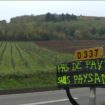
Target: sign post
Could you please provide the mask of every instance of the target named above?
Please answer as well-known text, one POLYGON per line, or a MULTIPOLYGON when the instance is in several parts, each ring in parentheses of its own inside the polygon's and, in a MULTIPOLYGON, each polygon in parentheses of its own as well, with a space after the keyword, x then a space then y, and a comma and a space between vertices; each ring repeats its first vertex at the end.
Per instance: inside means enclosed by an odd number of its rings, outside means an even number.
MULTIPOLYGON (((90 104, 88 105, 96 105, 96 87, 105 86, 105 58, 102 58, 103 54, 103 48, 101 47, 97 48, 98 47, 94 48, 91 48, 87 49, 77 50, 75 54, 75 58, 78 60, 67 63, 61 63, 57 65, 57 81, 58 85, 60 88, 69 89, 69 87, 90 87, 90 104)), ((69 96, 69 100, 74 103, 77 103, 73 99, 70 94, 70 92, 69 90, 65 91, 69 94, 66 95, 69 96)), ((78 103, 76 104, 72 104, 75 105, 79 105, 78 103)))
POLYGON ((90 87, 90 105, 96 105, 96 88, 94 87, 90 87))
MULTIPOLYGON (((103 54, 103 48, 101 47, 97 47, 95 48, 91 48, 87 49, 77 50, 75 53, 75 58, 79 60, 79 59, 82 60, 91 59, 102 58, 103 54)), ((90 105, 96 105, 96 88, 94 87, 90 87, 90 105)))

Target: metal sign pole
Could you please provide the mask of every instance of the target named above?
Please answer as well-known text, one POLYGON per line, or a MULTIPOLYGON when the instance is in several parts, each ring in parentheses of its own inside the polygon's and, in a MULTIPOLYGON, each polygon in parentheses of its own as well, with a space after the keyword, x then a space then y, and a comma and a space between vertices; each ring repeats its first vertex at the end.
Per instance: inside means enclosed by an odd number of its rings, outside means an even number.
POLYGON ((70 89, 69 88, 65 88, 66 92, 70 102, 73 104, 71 105, 79 105, 77 101, 76 103, 76 101, 72 96, 70 92, 70 89))
POLYGON ((90 87, 90 105, 96 105, 96 88, 94 87, 90 87))

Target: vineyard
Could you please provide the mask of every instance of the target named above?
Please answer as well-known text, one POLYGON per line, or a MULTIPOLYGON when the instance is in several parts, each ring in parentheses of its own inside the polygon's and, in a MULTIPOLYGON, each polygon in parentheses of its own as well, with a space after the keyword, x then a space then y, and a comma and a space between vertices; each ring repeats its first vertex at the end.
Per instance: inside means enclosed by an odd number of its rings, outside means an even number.
POLYGON ((62 54, 52 51, 42 48, 41 48, 37 46, 32 42, 0 42, 0 72, 8 72, 8 73, 12 71, 12 72, 21 71, 21 72, 24 71, 29 71, 44 70, 48 70, 50 71, 56 69, 53 67, 57 65, 56 64, 62 61, 66 61, 70 60, 71 56, 70 54, 66 55, 68 54, 62 54))
POLYGON ((67 53, 57 53, 59 52, 49 50, 45 48, 39 47, 33 42, 24 42, 20 41, 16 42, 10 41, 1 41, 0 44, 0 89, 17 88, 23 88, 40 87, 46 87, 46 85, 52 85, 50 84, 56 85, 56 76, 55 78, 56 70, 56 65, 61 62, 65 62, 69 61, 73 58, 71 54, 67 53))

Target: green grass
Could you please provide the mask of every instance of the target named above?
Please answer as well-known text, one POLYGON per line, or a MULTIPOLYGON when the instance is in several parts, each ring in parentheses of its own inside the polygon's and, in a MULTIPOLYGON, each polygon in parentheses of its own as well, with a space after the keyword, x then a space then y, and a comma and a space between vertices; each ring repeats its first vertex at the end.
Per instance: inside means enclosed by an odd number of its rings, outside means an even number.
POLYGON ((71 54, 67 53, 62 53, 54 51, 49 50, 45 48, 38 47, 34 42, 7 42, 3 41, 5 42, 0 42, 0 90, 11 89, 15 89, 32 88, 40 88, 51 87, 55 87, 56 85, 56 65, 59 63, 64 62, 68 62, 72 60, 73 60, 73 56, 71 54))

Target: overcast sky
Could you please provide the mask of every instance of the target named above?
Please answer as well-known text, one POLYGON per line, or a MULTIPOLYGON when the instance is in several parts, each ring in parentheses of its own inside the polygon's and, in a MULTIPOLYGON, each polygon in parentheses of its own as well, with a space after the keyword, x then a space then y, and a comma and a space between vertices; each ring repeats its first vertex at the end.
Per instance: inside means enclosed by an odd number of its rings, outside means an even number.
POLYGON ((24 15, 31 15, 31 14, 35 15, 44 14, 48 12, 55 13, 59 13, 57 14, 64 13, 68 13, 72 14, 72 13, 76 15, 94 16, 98 16, 105 17, 105 1, 0 1, 0 20, 6 19, 4 20, 10 21, 8 20, 12 17, 24 15))

